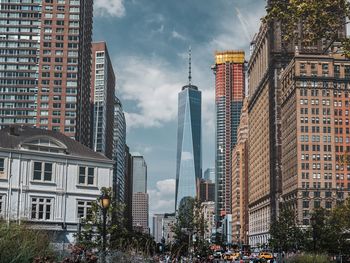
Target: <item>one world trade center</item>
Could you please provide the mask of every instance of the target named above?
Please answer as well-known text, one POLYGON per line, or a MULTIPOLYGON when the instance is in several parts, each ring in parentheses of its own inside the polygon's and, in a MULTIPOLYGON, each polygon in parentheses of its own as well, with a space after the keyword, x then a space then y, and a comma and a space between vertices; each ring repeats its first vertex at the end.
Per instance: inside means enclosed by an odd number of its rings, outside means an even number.
POLYGON ((178 119, 177 142, 176 176, 175 211, 177 211, 182 201, 189 197, 195 198, 197 193, 197 186, 199 181, 202 176, 201 128, 201 91, 199 91, 197 87, 191 84, 191 48, 189 51, 189 83, 183 87, 181 92, 178 95, 178 119))

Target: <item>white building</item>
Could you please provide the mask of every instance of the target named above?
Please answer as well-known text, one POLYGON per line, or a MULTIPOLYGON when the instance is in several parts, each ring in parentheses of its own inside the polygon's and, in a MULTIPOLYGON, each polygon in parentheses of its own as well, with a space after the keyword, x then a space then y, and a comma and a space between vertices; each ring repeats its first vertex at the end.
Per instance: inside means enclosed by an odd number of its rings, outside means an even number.
POLYGON ((9 221, 26 222, 44 230, 54 231, 60 241, 73 242, 73 234, 77 231, 80 218, 85 217, 91 203, 99 196, 101 187, 111 187, 113 175, 113 162, 102 155, 97 153, 64 135, 57 132, 27 127, 12 127, 0 130, 0 216, 9 221))
POLYGON ((215 202, 209 201, 207 202, 202 202, 201 207, 202 205, 202 210, 204 215, 204 219, 206 223, 206 228, 205 232, 204 237, 206 240, 210 241, 212 236, 214 235, 216 230, 215 219, 215 202))

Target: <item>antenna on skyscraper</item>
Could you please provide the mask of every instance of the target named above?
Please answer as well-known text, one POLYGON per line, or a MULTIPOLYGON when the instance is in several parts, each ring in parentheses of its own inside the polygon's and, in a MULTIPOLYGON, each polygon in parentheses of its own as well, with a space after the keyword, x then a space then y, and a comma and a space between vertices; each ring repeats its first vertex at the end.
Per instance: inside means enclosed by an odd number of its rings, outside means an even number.
POLYGON ((188 76, 189 80, 189 84, 191 87, 191 78, 192 80, 191 73, 191 46, 189 46, 189 78, 188 76))

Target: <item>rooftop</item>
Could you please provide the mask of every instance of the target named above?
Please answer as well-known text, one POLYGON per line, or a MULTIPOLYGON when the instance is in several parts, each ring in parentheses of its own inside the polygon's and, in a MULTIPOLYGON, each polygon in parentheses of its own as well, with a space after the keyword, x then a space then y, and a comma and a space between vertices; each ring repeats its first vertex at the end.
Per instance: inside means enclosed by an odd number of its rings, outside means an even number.
POLYGON ((59 132, 47 130, 26 126, 12 126, 10 127, 6 127, 0 130, 0 149, 11 149, 15 150, 24 149, 36 151, 61 154, 78 157, 82 157, 101 160, 102 161, 109 161, 109 159, 102 154, 94 151, 91 149, 72 139, 59 132))

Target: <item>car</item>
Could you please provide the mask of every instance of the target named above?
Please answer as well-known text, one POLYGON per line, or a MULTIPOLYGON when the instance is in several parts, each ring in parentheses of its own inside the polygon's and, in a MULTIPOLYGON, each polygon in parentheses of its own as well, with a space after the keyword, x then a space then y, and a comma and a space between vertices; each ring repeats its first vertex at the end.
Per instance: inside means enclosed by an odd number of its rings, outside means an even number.
POLYGON ((235 259, 232 253, 230 252, 226 252, 223 257, 223 259, 227 261, 231 261, 235 260, 235 259))
POLYGON ((214 258, 220 258, 221 259, 223 252, 222 250, 215 250, 213 254, 214 258))
POLYGON ((260 252, 258 256, 259 259, 264 259, 269 260, 274 258, 272 253, 268 252, 260 252))

